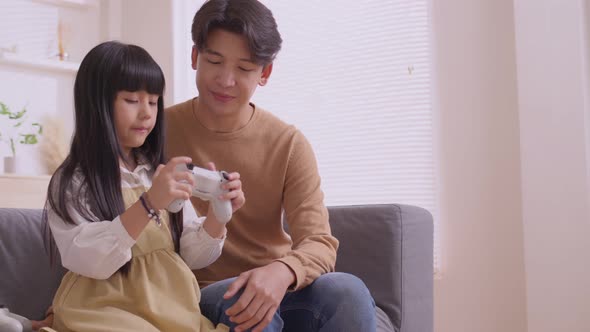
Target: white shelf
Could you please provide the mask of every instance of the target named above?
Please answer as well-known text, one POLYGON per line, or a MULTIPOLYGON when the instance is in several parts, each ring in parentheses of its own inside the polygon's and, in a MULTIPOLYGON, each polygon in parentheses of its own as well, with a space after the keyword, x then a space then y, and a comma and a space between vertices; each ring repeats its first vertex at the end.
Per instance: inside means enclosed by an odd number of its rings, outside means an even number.
POLYGON ((28 58, 24 56, 20 56, 15 54, 8 53, 0 54, 0 65, 4 65, 12 67, 18 67, 50 72, 76 74, 79 67, 79 63, 47 59, 38 59, 28 58))
POLYGON ((51 176, 47 175, 37 176, 31 176, 4 174, 0 174, 0 208, 34 208, 38 209, 43 208, 45 201, 48 186, 51 176))
POLYGON ((34 0, 35 2, 44 3, 60 7, 78 8, 80 9, 84 8, 93 7, 97 5, 96 0, 34 0))

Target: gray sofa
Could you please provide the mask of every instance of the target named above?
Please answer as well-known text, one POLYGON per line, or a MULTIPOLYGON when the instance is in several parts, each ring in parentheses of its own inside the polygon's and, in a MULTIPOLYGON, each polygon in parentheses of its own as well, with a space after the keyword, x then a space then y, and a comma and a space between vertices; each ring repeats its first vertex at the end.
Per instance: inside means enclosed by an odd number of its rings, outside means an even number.
MULTIPOLYGON (((330 221, 333 233, 340 241, 336 270, 351 273, 361 278, 369 288, 378 307, 379 331, 418 332, 433 332, 433 228, 432 217, 428 211, 415 206, 388 204, 353 206, 329 207, 330 221)), ((0 304, 4 304, 13 312, 32 319, 40 319, 49 305, 64 272, 61 267, 51 267, 43 243, 44 233, 41 221, 41 210, 0 208, 0 304)))

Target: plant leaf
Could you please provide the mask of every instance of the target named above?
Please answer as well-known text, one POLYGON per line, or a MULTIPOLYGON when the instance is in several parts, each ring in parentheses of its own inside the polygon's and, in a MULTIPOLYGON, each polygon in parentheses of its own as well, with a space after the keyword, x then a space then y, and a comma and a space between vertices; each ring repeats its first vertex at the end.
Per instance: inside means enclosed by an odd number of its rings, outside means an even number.
POLYGON ((14 155, 15 157, 16 152, 15 151, 15 146, 14 141, 11 137, 10 139, 10 145, 13 157, 14 155))
POLYGON ((22 137, 23 135, 23 140, 20 141, 20 143, 25 144, 35 144, 38 142, 37 138, 35 134, 21 134, 22 137))
POLYGON ((10 119, 18 119, 22 118, 27 111, 25 110, 27 109, 24 109, 17 113, 11 113, 9 116, 10 119))
POLYGON ((41 135, 43 131, 43 126, 39 123, 35 123, 37 122, 33 123, 32 124, 33 127, 37 127, 38 128, 37 131, 38 134, 41 135))
POLYGON ((4 103, 0 102, 0 114, 5 115, 10 115, 10 113, 9 109, 4 103))

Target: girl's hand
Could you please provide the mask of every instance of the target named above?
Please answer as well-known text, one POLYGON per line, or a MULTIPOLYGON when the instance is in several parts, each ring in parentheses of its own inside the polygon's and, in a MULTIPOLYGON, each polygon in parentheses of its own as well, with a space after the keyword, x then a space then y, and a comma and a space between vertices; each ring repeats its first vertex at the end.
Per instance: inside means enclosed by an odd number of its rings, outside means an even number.
POLYGON ((189 172, 177 170, 178 165, 190 163, 192 160, 188 157, 174 157, 165 165, 159 165, 152 178, 152 185, 147 193, 149 202, 152 204, 154 209, 164 209, 168 207, 172 201, 179 199, 188 200, 192 193, 192 189, 194 182, 192 174, 189 172))
MULTIPOLYGON (((229 178, 227 182, 222 185, 222 189, 230 190, 219 198, 226 200, 230 200, 232 207, 232 212, 235 212, 245 204, 245 197, 244 193, 242 189, 242 183, 240 179, 240 174, 237 172, 233 172, 228 174, 229 178)), ((216 171, 215 163, 209 162, 207 166, 211 170, 216 171)))
POLYGON ((53 314, 50 314, 41 321, 39 321, 31 320, 32 329, 33 331, 37 331, 44 327, 52 327, 53 321, 53 314))

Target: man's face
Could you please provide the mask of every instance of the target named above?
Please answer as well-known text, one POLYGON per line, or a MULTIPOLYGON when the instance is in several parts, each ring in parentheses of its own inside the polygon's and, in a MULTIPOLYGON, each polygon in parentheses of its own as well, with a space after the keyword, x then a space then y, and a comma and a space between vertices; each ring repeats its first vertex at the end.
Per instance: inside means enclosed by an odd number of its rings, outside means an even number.
POLYGON ((192 56, 192 66, 196 71, 196 83, 199 94, 199 105, 204 106, 203 110, 213 115, 236 115, 240 112, 248 110, 250 100, 257 86, 266 84, 272 66, 264 67, 254 62, 250 53, 245 37, 221 29, 217 29, 209 33, 206 46, 200 53, 194 46, 192 56))

